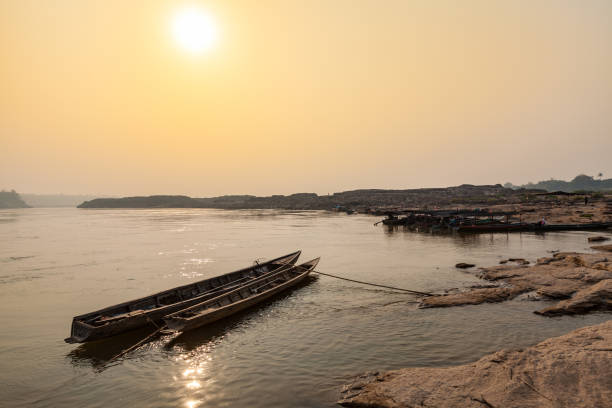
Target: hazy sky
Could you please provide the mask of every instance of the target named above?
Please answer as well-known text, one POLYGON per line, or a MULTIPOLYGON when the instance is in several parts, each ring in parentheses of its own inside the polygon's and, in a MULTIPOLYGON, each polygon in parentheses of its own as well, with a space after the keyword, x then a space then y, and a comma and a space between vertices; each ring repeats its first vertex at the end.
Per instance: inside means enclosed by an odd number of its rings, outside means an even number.
POLYGON ((205 196, 246 193, 262 195, 307 192, 325 193, 357 188, 400 188, 535 181, 552 177, 569 179, 579 173, 612 175, 612 0, 409 1, 305 0, 256 1, 52 0, 0 0, 0 187, 35 193, 156 194, 160 193, 205 196), (177 15, 188 8, 208 16, 217 34, 213 45, 200 53, 189 52, 172 34, 177 15))

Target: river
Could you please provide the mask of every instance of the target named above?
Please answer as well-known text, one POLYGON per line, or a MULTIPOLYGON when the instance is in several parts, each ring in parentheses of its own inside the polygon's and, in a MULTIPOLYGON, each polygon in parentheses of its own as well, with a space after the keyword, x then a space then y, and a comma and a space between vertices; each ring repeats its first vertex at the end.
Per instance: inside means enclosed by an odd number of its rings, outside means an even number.
POLYGON ((301 261, 321 256, 320 271, 355 279, 422 291, 437 291, 479 283, 473 272, 454 269, 456 262, 471 262, 483 267, 497 264, 501 258, 522 257, 532 261, 555 250, 588 251, 587 232, 494 234, 464 236, 415 233, 372 225, 378 218, 314 211, 167 209, 120 210, 36 209, 0 210, 0 407, 334 407, 341 385, 352 376, 368 370, 385 370, 411 366, 442 366, 468 363, 498 349, 524 347, 577 328, 609 320, 610 314, 552 318, 532 314, 546 303, 518 300, 504 303, 443 309, 418 309, 412 295, 374 288, 322 276, 255 309, 177 338, 162 337, 111 363, 104 361, 144 336, 139 332, 85 345, 66 345, 72 316, 250 265, 257 259, 268 259, 301 249, 301 261))

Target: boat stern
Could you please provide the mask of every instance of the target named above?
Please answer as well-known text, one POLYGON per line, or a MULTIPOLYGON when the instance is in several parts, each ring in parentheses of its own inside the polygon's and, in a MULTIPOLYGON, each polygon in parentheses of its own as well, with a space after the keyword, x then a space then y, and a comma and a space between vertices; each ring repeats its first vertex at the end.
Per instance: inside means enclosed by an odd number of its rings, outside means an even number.
POLYGON ((169 316, 171 317, 163 318, 164 322, 168 329, 179 332, 184 330, 186 323, 185 319, 177 316, 175 317, 169 316))
POLYGON ((92 331, 93 327, 87 324, 77 320, 73 320, 71 328, 71 336, 64 339, 65 342, 70 344, 77 343, 81 343, 85 341, 89 338, 92 331))

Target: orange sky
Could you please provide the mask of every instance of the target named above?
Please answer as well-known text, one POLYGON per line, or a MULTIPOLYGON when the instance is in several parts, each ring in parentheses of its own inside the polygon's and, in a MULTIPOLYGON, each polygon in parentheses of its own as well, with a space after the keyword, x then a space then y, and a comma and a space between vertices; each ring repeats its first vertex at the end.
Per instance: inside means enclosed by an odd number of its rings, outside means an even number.
POLYGON ((294 1, 14 0, 0 0, 0 187, 29 193, 156 194, 185 194, 195 196, 248 193, 262 195, 304 192, 324 193, 357 188, 397 188, 533 181, 549 178, 571 178, 579 173, 612 175, 612 2, 606 0, 466 1, 392 1, 324 0, 294 1), (199 55, 181 49, 171 34, 172 16, 185 6, 201 8, 214 20, 219 34, 215 47, 199 55))

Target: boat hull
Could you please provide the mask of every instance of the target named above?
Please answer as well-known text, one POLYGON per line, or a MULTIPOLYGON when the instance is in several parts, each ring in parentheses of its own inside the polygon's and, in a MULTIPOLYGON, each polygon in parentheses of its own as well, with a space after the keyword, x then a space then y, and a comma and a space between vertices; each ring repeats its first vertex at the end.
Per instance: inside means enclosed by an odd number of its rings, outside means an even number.
POLYGON ((572 231, 595 230, 603 230, 608 228, 612 228, 612 222, 607 223, 600 223, 578 224, 549 224, 541 225, 535 224, 532 226, 532 230, 537 232, 538 231, 572 231))
POLYGON ((612 223, 600 223, 578 224, 546 224, 542 225, 538 224, 533 224, 524 223, 520 224, 493 224, 473 225, 461 226, 456 228, 456 231, 462 233, 476 233, 499 232, 520 232, 529 231, 536 232, 559 231, 573 231, 596 230, 602 230, 612 227, 612 223))
POLYGON ((79 343, 98 340, 141 328, 148 325, 154 327, 167 315, 189 307, 233 290, 247 279, 256 279, 258 274, 265 276, 271 273, 287 269, 294 265, 302 251, 296 251, 294 253, 243 269, 168 290, 86 314, 73 317, 70 336, 64 340, 68 343, 79 343), (92 319, 101 316, 111 315, 110 319, 114 319, 112 315, 118 311, 126 311, 115 319, 96 326, 92 319), (160 305, 160 299, 177 297, 178 301, 165 305, 160 305))
MULTIPOLYGON (((318 263, 318 258, 310 262, 309 266, 302 272, 283 283, 256 295, 247 298, 213 310, 197 314, 195 317, 185 319, 178 316, 169 315, 164 318, 164 322, 169 329, 177 331, 189 331, 215 322, 252 307, 272 297, 297 285, 305 279, 318 263)), ((263 278, 249 285, 249 286, 255 286, 266 282, 264 280, 273 279, 289 271, 275 273, 269 277, 263 278)), ((218 297, 219 301, 223 298, 230 296, 227 294, 218 297)), ((240 290, 247 290, 248 286, 240 290)), ((294 269, 302 267, 300 266, 291 268, 294 269)), ((198 308, 197 304, 194 308, 198 308)))
POLYGON ((414 221, 412 221, 407 218, 397 218, 395 219, 386 219, 382 220, 383 225, 391 226, 408 225, 412 223, 414 223, 414 221))
POLYGON ((530 224, 483 224, 481 225, 470 225, 457 227, 455 231, 462 233, 470 233, 503 232, 513 232, 530 231, 530 224))

